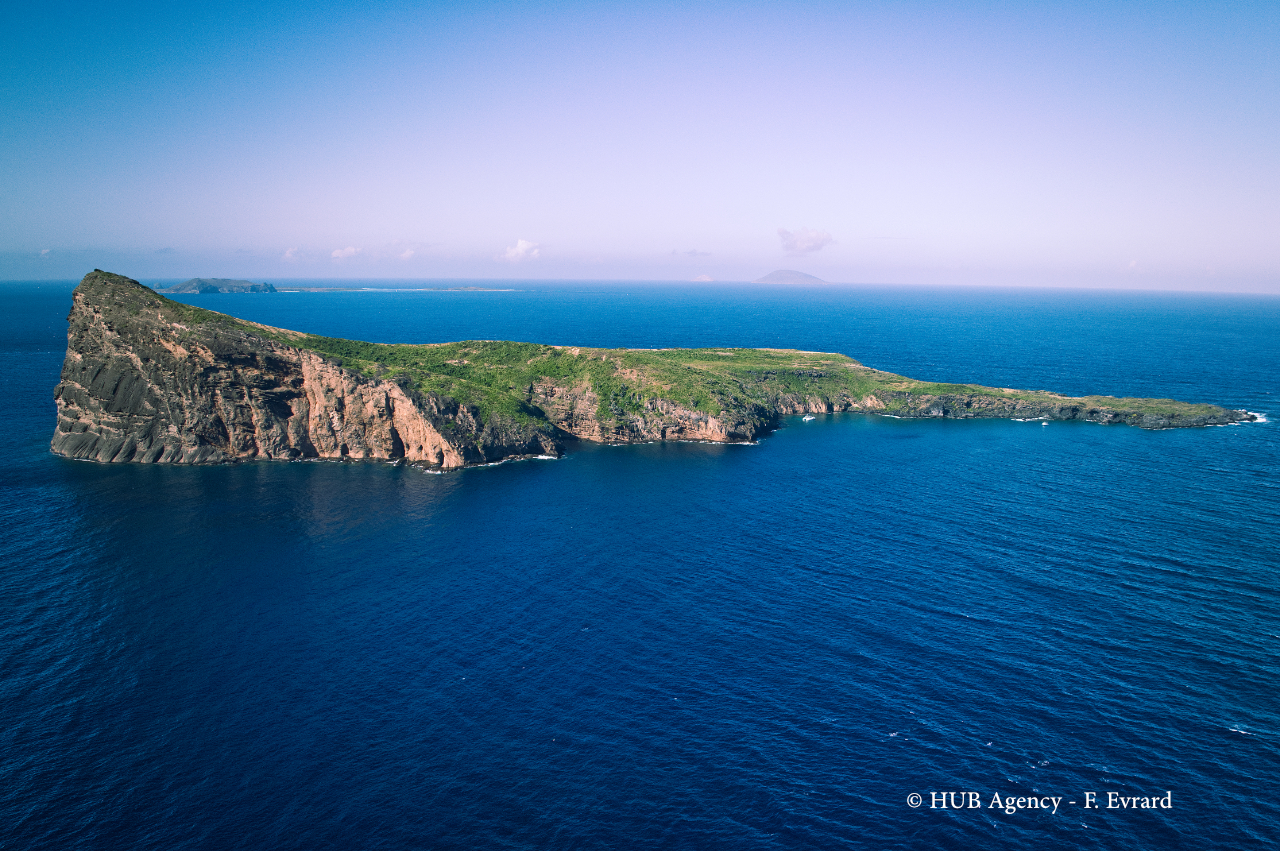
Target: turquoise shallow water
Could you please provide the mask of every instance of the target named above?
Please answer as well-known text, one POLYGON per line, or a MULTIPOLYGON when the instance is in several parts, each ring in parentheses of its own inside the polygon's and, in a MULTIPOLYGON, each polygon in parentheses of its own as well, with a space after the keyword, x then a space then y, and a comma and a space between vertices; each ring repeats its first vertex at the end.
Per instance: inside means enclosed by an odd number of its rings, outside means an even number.
MULTIPOLYGON (((850 415, 794 420, 755 447, 684 444, 580 448, 561 460, 523 462, 438 476, 379 464, 265 463, 201 469, 73 464, 46 453, 71 284, 0 285, 5 432, 0 547, 0 837, 11 847, 118 848, 1256 848, 1280 832, 1277 665, 1280 642, 1280 474, 1275 424, 1159 432, 1071 423, 909 421, 850 415), (1171 810, 1105 810, 1108 791, 1128 797, 1171 792, 1171 810), (1064 798, 1058 812, 992 809, 992 794, 1064 798), (938 791, 980 792, 981 807, 957 811, 929 806, 938 791), (1082 809, 1091 790, 1105 809, 1082 809)), ((269 324, 386 341, 508 338, 607 346, 762 345, 841 351, 871 365, 921 378, 1209 401, 1270 413, 1280 370, 1280 299, 1057 291, 799 290, 528 283, 517 293, 332 293, 184 298, 269 324)))

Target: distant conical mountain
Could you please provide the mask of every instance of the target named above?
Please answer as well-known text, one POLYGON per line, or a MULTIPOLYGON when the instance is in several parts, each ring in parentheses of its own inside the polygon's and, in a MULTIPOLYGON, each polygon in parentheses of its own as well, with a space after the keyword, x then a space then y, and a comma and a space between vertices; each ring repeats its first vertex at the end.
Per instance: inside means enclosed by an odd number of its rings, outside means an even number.
POLYGON ((829 283, 814 276, 794 270, 776 270, 752 282, 753 283, 797 285, 821 285, 829 283))

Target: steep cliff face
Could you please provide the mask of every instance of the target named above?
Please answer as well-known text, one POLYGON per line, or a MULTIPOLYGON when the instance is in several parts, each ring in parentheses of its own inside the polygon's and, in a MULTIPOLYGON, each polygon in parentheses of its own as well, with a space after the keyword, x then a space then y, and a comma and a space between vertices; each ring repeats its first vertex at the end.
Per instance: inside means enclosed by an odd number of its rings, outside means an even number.
POLYGON ((285 343, 290 332, 262 327, 257 335, 245 329, 246 323, 209 321, 208 312, 185 309, 128 279, 95 270, 78 286, 69 318, 68 350, 55 396, 59 415, 51 450, 67 457, 116 462, 211 463, 255 459, 341 458, 399 460, 449 468, 525 455, 559 454, 561 445, 553 427, 481 421, 475 410, 434 394, 418 393, 395 382, 365 377, 316 354, 285 343))
POLYGON ((601 397, 588 385, 569 387, 547 381, 532 385, 528 398, 556 427, 576 438, 605 443, 627 443, 669 440, 697 440, 719 442, 750 442, 777 425, 777 413, 755 404, 725 411, 716 416, 662 398, 646 400, 640 411, 607 408, 609 416, 601 417, 601 397))
POLYGON ((318 337, 246 322, 169 300, 127 278, 95 270, 76 289, 61 380, 55 392, 59 415, 51 450, 67 457, 111 462, 214 463, 256 459, 376 459, 450 468, 533 455, 559 455, 574 438, 614 444, 661 440, 752 441, 775 426, 783 414, 858 411, 908 417, 1073 419, 1161 428, 1222 424, 1253 419, 1253 415, 1204 404, 1106 397, 1071 398, 1049 393, 926 383, 871 369, 843 355, 787 350, 608 350, 490 341, 429 345, 383 345, 318 337))

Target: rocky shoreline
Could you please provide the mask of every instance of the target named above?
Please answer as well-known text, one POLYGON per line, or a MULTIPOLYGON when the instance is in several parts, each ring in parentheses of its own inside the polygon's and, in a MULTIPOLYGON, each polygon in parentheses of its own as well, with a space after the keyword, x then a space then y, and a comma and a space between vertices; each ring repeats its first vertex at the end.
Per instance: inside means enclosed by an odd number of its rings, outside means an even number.
POLYGON ((128 278, 94 270, 77 287, 68 321, 68 349, 55 397, 59 416, 50 449, 63 457, 108 462, 207 464, 259 459, 339 459, 398 461, 446 470, 524 457, 561 455, 571 440, 619 443, 677 440, 749 443, 777 426, 781 415, 854 411, 920 418, 1016 418, 1123 423, 1146 428, 1196 427, 1254 420, 1248 412, 1162 400, 1073 397, 963 385, 932 385, 873 370, 837 354, 762 350, 635 352, 479 342, 441 346, 380 346, 322 338, 263 326, 169 300, 128 278))

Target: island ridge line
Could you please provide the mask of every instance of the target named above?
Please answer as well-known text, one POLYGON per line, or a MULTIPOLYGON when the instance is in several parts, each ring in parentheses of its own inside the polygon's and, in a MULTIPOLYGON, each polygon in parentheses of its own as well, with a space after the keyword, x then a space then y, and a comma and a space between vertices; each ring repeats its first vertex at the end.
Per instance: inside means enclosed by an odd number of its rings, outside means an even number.
POLYGON ((168 299, 131 279, 95 269, 76 288, 68 321, 68 349, 55 395, 58 414, 51 450, 66 457, 106 462, 219 463, 257 459, 377 459, 448 469, 539 455, 559 456, 573 439, 612 443, 681 440, 748 442, 776 427, 781 415, 851 411, 929 418, 1036 418, 1130 424, 1145 428, 1192 427, 1254 420, 1254 415, 1213 405, 1101 396, 1075 398, 1044 392, 925 382, 872 369, 841 354, 769 349, 606 349, 498 341, 472 341, 443 344, 378 344, 323 337, 261 325, 168 299))

